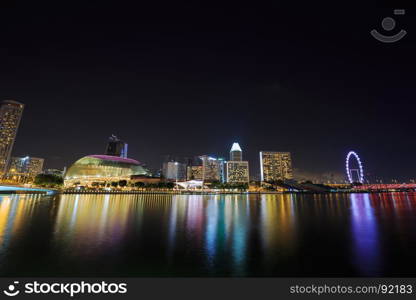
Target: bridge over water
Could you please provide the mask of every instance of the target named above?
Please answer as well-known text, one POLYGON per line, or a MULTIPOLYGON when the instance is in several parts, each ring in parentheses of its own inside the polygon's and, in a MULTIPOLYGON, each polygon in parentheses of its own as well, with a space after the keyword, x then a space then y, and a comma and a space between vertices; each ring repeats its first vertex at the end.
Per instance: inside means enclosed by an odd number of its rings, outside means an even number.
POLYGON ((358 186, 353 187, 358 190, 369 191, 379 191, 400 190, 416 190, 416 184, 414 183, 405 183, 401 184, 365 184, 358 186))

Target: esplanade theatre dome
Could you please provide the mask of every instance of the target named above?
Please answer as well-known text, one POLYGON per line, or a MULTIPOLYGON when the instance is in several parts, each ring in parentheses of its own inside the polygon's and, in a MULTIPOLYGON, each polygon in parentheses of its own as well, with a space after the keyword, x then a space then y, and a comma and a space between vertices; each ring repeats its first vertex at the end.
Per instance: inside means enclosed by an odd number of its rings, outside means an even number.
POLYGON ((151 175, 149 171, 139 162, 133 159, 106 155, 88 155, 76 161, 67 171, 65 175, 65 186, 83 185, 88 186, 95 182, 99 183, 108 182, 108 183, 123 180, 129 180, 131 175, 151 175))

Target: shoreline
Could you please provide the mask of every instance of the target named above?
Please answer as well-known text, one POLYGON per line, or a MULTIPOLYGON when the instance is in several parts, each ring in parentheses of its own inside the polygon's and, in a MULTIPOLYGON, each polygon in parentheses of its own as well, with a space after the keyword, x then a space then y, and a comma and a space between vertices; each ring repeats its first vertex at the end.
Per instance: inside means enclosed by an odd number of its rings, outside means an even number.
POLYGON ((78 195, 120 195, 118 194, 133 195, 135 194, 140 195, 153 195, 157 194, 162 195, 273 195, 296 194, 302 194, 309 195, 314 194, 318 195, 335 194, 366 194, 387 193, 391 193, 410 192, 408 191, 391 191, 387 190, 383 191, 365 191, 361 190, 353 191, 340 191, 318 192, 293 191, 283 192, 275 192, 271 191, 267 192, 225 192, 203 191, 197 191, 199 192, 191 191, 66 191, 50 190, 49 192, 43 191, 0 191, 0 196, 3 195, 51 195, 64 194, 71 195, 69 194, 78 195))

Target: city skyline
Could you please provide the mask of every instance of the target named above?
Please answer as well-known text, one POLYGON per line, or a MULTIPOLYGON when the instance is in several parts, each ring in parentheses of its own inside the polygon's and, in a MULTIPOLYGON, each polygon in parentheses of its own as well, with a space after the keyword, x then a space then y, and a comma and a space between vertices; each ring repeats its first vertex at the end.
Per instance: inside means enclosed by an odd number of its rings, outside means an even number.
MULTIPOLYGON (((45 158, 45 168, 62 169, 81 157, 94 153, 102 153, 108 136, 113 133, 129 143, 129 156, 145 162, 153 169, 159 169, 162 155, 171 154, 183 157, 210 153, 227 158, 229 149, 223 147, 237 141, 244 146, 246 159, 254 176, 259 176, 258 152, 264 149, 291 152, 298 174, 344 174, 344 157, 352 148, 359 152, 371 176, 402 181, 414 178, 414 159, 415 145, 409 141, 413 131, 413 98, 416 93, 413 81, 414 60, 411 34, 396 45, 382 45, 369 36, 369 31, 380 23, 381 16, 391 14, 391 7, 362 5, 359 10, 352 6, 311 6, 295 15, 286 12, 297 10, 289 5, 275 4, 254 9, 250 6, 226 7, 220 12, 212 6, 200 9, 196 3, 179 12, 173 4, 174 16, 149 3, 139 9, 145 15, 136 17, 137 6, 118 8, 106 5, 84 4, 82 11, 74 6, 49 15, 36 4, 23 11, 17 3, 2 6, 3 47, 0 58, 1 99, 13 99, 26 104, 13 155, 21 157, 28 155, 45 158), (216 23, 210 17, 216 14, 216 23)), ((413 18, 402 18, 400 26, 410 27, 413 18)))
POLYGON ((171 297, 196 298, 218 299, 241 293, 244 298, 267 295, 296 298, 346 296, 415 295, 416 243, 416 145, 413 141, 415 127, 416 11, 403 3, 302 2, 276 1, 268 3, 259 2, 165 1, 90 1, 76 2, 0 1, 0 273, 4 282, 1 293, 11 297, 81 298, 94 297, 137 299, 149 295, 151 299, 171 297))
MULTIPOLYGON (((279 180, 295 179, 302 181, 324 182, 331 183, 352 182, 352 172, 357 172, 357 169, 352 169, 344 174, 328 172, 318 175, 300 171, 292 166, 291 152, 263 151, 259 151, 260 157, 260 166, 259 170, 260 176, 249 174, 249 161, 242 161, 242 150, 238 142, 233 142, 229 155, 229 162, 220 157, 207 155, 196 156, 192 159, 188 157, 183 157, 179 160, 184 161, 198 159, 200 163, 195 164, 195 161, 183 163, 177 161, 179 156, 170 154, 164 156, 168 161, 160 163, 159 167, 153 169, 154 174, 161 172, 164 178, 171 180, 174 179, 182 181, 187 180, 194 177, 192 168, 188 169, 190 167, 198 167, 201 163, 202 171, 202 180, 204 181, 206 168, 204 164, 208 160, 213 160, 220 163, 218 167, 218 178, 212 178, 207 181, 218 180, 224 182, 247 182, 251 180, 257 181, 268 182, 279 180), (264 176, 264 154, 288 155, 289 165, 288 164, 289 171, 279 170, 276 174, 282 174, 288 171, 288 175, 282 175, 264 176), (247 179, 241 180, 229 179, 229 170, 233 170, 235 174, 241 173, 238 177, 242 176, 247 179), (173 165, 168 167, 169 163, 173 165)), ((11 106, 16 106, 19 110, 19 114, 12 111, 13 119, 3 118, 5 122, 13 121, 12 127, 3 129, 5 134, 12 134, 9 145, 6 149, 10 160, 15 160, 15 164, 20 164, 23 169, 24 161, 29 158, 29 161, 35 160, 41 160, 41 172, 45 159, 27 156, 23 157, 12 157, 13 149, 22 115, 24 104, 13 100, 3 100, 3 105, 6 109, 11 106)), ((128 159, 127 154, 128 144, 113 134, 109 137, 104 154, 128 159)), ((368 173, 368 177, 361 169, 361 179, 357 180, 363 183, 367 182, 380 183, 384 180, 368 173)), ((11 170, 13 162, 4 168, 10 171, 9 177, 18 175, 16 170, 11 170)), ((390 180, 395 183, 399 182, 396 178, 390 180)), ((350 154, 355 152, 350 150, 347 157, 347 161, 350 154)), ((145 162, 141 161, 140 164, 147 166, 145 162)), ((24 176, 28 176, 33 172, 29 172, 24 176)), ((409 179, 410 182, 414 182, 414 179, 409 179)), ((62 167, 65 170, 67 166, 62 167)))
MULTIPOLYGON (((249 182, 250 180, 266 182, 272 182, 278 180, 282 180, 293 179, 301 181, 308 181, 326 183, 358 182, 365 183, 382 183, 384 180, 369 173, 366 174, 360 165, 360 178, 356 180, 356 176, 352 179, 353 173, 357 174, 358 169, 348 169, 345 174, 328 172, 318 175, 300 171, 292 166, 291 152, 263 151, 259 151, 260 157, 260 176, 249 174, 249 161, 242 161, 242 150, 238 142, 233 142, 229 155, 229 161, 220 158, 214 158, 210 155, 194 156, 194 158, 186 157, 182 157, 178 163, 178 156, 170 154, 165 156, 165 161, 160 164, 158 168, 153 169, 153 174, 160 174, 166 179, 180 181, 188 180, 195 177, 194 171, 199 179, 199 172, 202 172, 201 180, 204 181, 206 168, 204 165, 206 158, 220 162, 218 169, 219 181, 226 182, 249 182), (289 160, 288 171, 271 171, 281 174, 289 171, 288 175, 275 175, 272 176, 264 175, 265 169, 263 156, 265 152, 268 156, 269 154, 288 155, 289 160), (191 167, 198 167, 201 163, 202 171, 191 167), (230 171, 235 174, 229 178, 230 171), (201 161, 195 164, 195 158, 201 161)), ((30 156, 20 157, 12 157, 14 144, 23 112, 24 104, 13 100, 4 100, 2 103, 2 121, 4 124, 2 133, 10 137, 7 141, 4 153, 8 154, 4 157, 5 165, 5 170, 10 173, 5 175, 8 179, 15 178, 32 178, 43 171, 44 159, 30 156), (16 169, 32 169, 25 165, 29 162, 35 161, 38 166, 37 160, 41 161, 40 168, 37 172, 17 172, 16 169)), ((109 137, 104 154, 128 159, 127 154, 128 144, 113 134, 109 137)), ((396 179, 391 179, 391 183, 397 183, 401 181, 396 179)), ((354 151, 350 151, 347 156, 347 161, 351 153, 357 155, 354 151)), ((64 174, 67 166, 63 166, 62 174, 64 174)), ((281 159, 276 157, 276 164, 282 164, 277 161, 281 159)), ((408 182, 416 182, 412 177, 408 182)), ((146 166, 144 161, 139 163, 146 166)), ((212 178, 207 181, 217 180, 212 178)))

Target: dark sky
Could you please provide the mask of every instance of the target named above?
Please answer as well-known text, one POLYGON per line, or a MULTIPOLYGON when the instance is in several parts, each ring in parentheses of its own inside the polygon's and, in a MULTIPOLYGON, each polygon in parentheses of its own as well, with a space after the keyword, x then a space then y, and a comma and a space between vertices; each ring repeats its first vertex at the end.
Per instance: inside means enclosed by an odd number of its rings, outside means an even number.
POLYGON ((13 99, 25 103, 26 107, 14 151, 14 155, 30 155, 46 158, 47 167, 60 168, 85 155, 103 153, 109 135, 115 134, 129 143, 129 156, 156 168, 160 165, 162 155, 188 156, 209 154, 227 157, 233 141, 238 141, 251 165, 251 173, 258 174, 258 151, 263 150, 292 151, 294 168, 314 173, 343 172, 345 155, 351 149, 357 150, 363 160, 366 171, 377 177, 402 179, 415 178, 416 154, 414 111, 416 107, 415 62, 415 11, 395 0, 390 7, 346 1, 330 4, 316 3, 289 5, 279 1, 267 4, 257 2, 228 4, 210 2, 170 3, 154 2, 144 5, 139 2, 109 1, 83 1, 81 6, 72 1, 54 1, 60 3, 44 5, 42 1, 2 1, 0 5, 0 99, 13 99), (397 20, 393 34, 404 28, 409 34, 402 40, 393 44, 384 44, 372 38, 369 33, 374 28, 387 35, 381 26, 381 20, 389 15, 397 20), (405 16, 393 16, 394 8, 407 8, 405 16))

